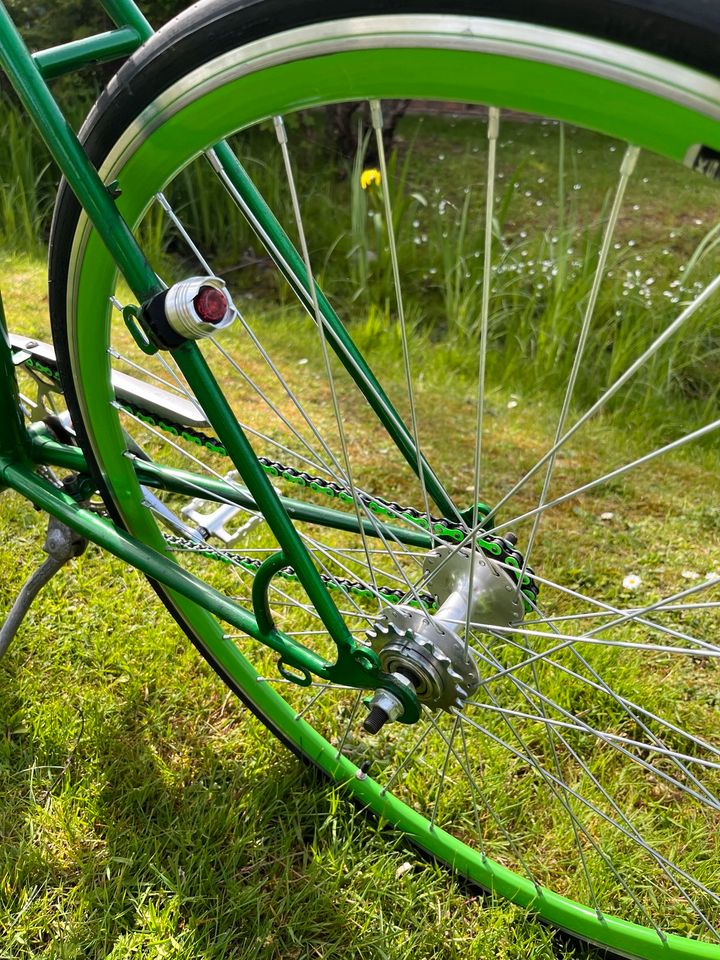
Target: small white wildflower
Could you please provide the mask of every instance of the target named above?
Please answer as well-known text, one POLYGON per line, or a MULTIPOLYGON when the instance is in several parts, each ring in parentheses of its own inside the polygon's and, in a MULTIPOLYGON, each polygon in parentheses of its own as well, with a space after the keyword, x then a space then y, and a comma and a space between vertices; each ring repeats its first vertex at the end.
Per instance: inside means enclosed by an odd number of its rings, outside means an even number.
POLYGON ((518 406, 518 401, 516 400, 510 400, 507 404, 507 409, 512 409, 518 406))
POLYGON ((600 520, 605 521, 611 521, 614 517, 614 513, 610 511, 607 511, 600 514, 600 520))
POLYGON ((682 570, 681 575, 684 579, 691 580, 695 580, 700 579, 700 574, 694 571, 690 570, 682 570))
POLYGON ((710 571, 705 574, 705 579, 708 580, 713 580, 719 578, 720 578, 720 573, 716 571, 710 571))
POLYGON ((622 584, 624 589, 631 590, 635 590, 641 585, 642 581, 638 575, 634 574, 628 574, 623 580, 622 584))
POLYGON ((297 361, 298 365, 305 365, 309 362, 308 359, 309 358, 301 358, 298 362, 297 361))

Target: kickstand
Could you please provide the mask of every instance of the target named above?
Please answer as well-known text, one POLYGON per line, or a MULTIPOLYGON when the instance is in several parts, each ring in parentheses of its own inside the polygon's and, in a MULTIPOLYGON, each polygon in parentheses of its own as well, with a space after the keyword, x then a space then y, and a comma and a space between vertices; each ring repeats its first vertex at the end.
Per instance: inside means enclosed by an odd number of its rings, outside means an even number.
POLYGON ((43 549, 49 556, 26 581, 21 589, 0 630, 0 660, 4 655, 39 591, 63 566, 73 558, 81 555, 87 547, 88 540, 66 525, 53 517, 49 517, 48 529, 43 549))

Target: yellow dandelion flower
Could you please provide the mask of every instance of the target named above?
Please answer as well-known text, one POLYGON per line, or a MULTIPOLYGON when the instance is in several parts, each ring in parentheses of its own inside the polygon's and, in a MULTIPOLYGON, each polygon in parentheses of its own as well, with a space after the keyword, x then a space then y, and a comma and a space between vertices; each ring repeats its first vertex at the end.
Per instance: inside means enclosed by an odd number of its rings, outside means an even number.
POLYGON ((370 185, 380 185, 381 181, 381 175, 379 170, 375 168, 370 168, 363 171, 360 178, 360 184, 363 190, 367 190, 370 185))

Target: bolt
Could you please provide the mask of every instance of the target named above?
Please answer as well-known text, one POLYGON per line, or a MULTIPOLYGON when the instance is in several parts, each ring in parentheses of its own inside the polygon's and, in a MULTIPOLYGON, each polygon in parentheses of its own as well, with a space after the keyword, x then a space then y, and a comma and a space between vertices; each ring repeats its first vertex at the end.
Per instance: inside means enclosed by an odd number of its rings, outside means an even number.
POLYGON ((386 722, 394 720, 401 716, 403 712, 402 702, 390 691, 380 688, 375 693, 369 705, 370 710, 363 724, 364 729, 371 734, 377 733, 386 722))
POLYGON ((381 706, 373 705, 364 721, 363 726, 364 730, 371 734, 376 734, 384 725, 390 719, 388 714, 381 706))

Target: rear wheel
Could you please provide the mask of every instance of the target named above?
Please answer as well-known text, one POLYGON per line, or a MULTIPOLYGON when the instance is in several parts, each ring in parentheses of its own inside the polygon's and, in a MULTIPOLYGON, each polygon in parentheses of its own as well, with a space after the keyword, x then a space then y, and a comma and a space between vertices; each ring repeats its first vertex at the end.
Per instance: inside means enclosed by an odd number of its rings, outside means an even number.
MULTIPOLYGON (((551 4, 530 23, 516 4, 501 22, 482 2, 436 13, 431 4, 401 2, 392 16, 375 16, 365 3, 353 19, 334 20, 323 4, 220 3, 194 9, 164 30, 119 73, 85 125, 83 141, 106 183, 120 181, 119 209, 154 251, 160 275, 217 273, 228 279, 244 318, 207 345, 205 352, 282 494, 339 508, 368 522, 367 537, 306 523, 298 526, 357 638, 419 671, 399 636, 428 636, 426 622, 460 638, 473 665, 474 693, 442 666, 439 633, 429 644, 428 684, 438 682, 417 726, 387 725, 375 739, 360 732, 363 693, 323 683, 301 688, 277 673, 272 655, 181 597, 161 591, 164 602, 213 667, 278 736, 431 854, 565 930, 632 956, 720 956, 717 680, 717 542, 684 537, 683 517, 705 516, 717 451, 707 444, 716 389, 696 362, 691 402, 679 389, 677 369, 690 342, 717 349, 702 308, 718 284, 699 255, 681 292, 669 264, 682 258, 625 195, 647 170, 672 191, 686 190, 676 169, 637 150, 711 166, 720 147, 720 83, 695 72, 718 24, 686 22, 681 13, 651 22, 632 4, 592 5, 600 41, 575 33, 580 5, 551 4), (284 229, 297 240, 393 397, 464 520, 442 517, 331 356, 318 328, 292 302, 242 223, 237 192, 214 172, 213 146, 225 138, 267 189, 284 229), (432 620, 438 584, 427 571, 430 548, 475 577, 451 542, 456 528, 472 543, 471 527, 502 540, 498 577, 531 562, 541 593, 503 621, 494 608, 432 620), (347 103, 361 129, 350 165, 302 145, 321 136, 322 107, 347 103), (377 141, 377 170, 363 169, 380 113, 411 102, 392 161, 377 141), (668 289, 648 308, 654 277, 641 277, 630 223, 651 235, 644 255, 668 289), (628 439, 619 421, 639 408, 648 419, 661 403, 664 414, 628 439), (623 32, 663 57, 618 45, 623 32), (326 201, 344 191, 347 216, 326 201), (483 529, 479 498, 494 506, 483 529), (377 516, 409 533, 392 537, 377 516), (435 515, 426 544, 421 535, 426 515, 435 515), (642 495, 622 487, 639 475, 642 495)), ((238 485, 176 368, 163 357, 148 359, 135 348, 113 308, 128 298, 101 243, 65 188, 56 211, 51 254, 51 302, 55 341, 74 422, 109 509, 130 531, 241 601, 249 595, 254 564, 278 548, 253 511, 233 515, 229 529, 207 506, 139 487, 128 451, 238 485), (114 398, 109 386, 109 365, 165 392, 169 413, 114 398)), ((274 587, 272 608, 282 628, 329 657, 333 649, 299 586, 290 579, 274 587)))

